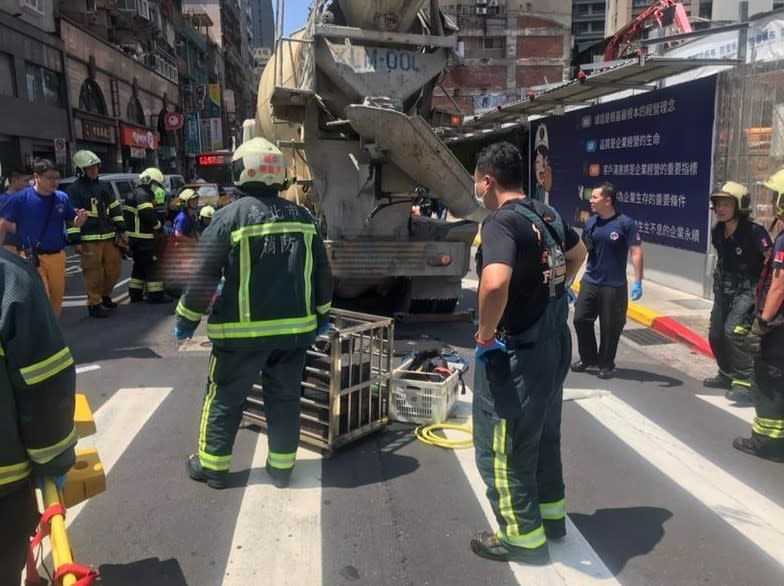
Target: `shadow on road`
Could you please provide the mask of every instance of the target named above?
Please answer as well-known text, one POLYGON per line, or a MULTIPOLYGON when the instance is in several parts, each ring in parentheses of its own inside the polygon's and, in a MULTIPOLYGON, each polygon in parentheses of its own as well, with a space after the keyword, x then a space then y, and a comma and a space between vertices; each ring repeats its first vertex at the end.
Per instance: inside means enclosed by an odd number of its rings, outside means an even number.
POLYGON ((664 525, 672 516, 672 511, 654 507, 629 507, 613 509, 599 509, 592 515, 570 513, 569 517, 593 548, 611 572, 617 576, 631 559, 649 554, 661 540, 665 533, 664 525))
POLYGON ((644 383, 658 383, 658 387, 671 388, 683 386, 684 382, 679 379, 652 372, 637 369, 623 368, 617 368, 615 372, 614 379, 644 383))
POLYGON ((100 579, 98 583, 107 586, 137 586, 142 584, 153 585, 180 586, 189 586, 178 561, 174 559, 170 559, 162 561, 158 558, 150 558, 127 564, 107 564, 99 567, 100 579))

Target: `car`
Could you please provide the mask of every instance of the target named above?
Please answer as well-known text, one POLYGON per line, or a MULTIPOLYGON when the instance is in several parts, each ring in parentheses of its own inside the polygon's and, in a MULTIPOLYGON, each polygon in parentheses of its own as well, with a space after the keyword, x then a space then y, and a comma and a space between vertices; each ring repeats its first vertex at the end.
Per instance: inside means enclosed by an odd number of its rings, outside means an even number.
POLYGON ((172 197, 182 189, 186 182, 182 175, 164 175, 164 183, 163 187, 166 192, 168 197, 172 197))
MULTIPOLYGON (((138 183, 138 174, 113 173, 99 174, 99 180, 100 180, 110 185, 117 200, 121 202, 134 190, 138 183)), ((60 180, 58 189, 67 193, 68 188, 76 181, 77 176, 73 176, 60 180)))

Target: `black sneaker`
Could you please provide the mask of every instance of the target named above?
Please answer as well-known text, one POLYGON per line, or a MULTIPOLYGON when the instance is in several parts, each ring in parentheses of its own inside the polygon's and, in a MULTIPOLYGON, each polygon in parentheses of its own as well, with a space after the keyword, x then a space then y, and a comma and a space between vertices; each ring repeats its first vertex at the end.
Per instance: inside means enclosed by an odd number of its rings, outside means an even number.
POLYGON ((186 469, 190 478, 198 482, 205 482, 210 488, 217 489, 222 489, 226 487, 227 473, 207 470, 202 468, 198 455, 194 454, 189 456, 186 465, 186 469))
POLYGON ((109 309, 114 309, 118 307, 118 304, 111 299, 112 298, 107 296, 102 298, 102 302, 101 305, 106 308, 109 309))
POLYGON ((778 450, 770 449, 768 446, 762 445, 753 438, 736 438, 733 442, 733 447, 740 451, 753 456, 778 463, 784 463, 784 450, 780 446, 778 450))
POLYGON ((549 551, 546 544, 534 549, 530 549, 508 545, 499 540, 495 534, 487 531, 483 531, 475 535, 471 541, 471 548, 474 553, 481 557, 495 561, 504 562, 515 561, 533 565, 545 565, 550 563, 549 551))
POLYGON ((566 526, 565 519, 561 519, 557 520, 543 520, 543 525, 546 536, 548 540, 556 540, 563 539, 566 535, 566 526))
POLYGON ((589 363, 579 360, 575 362, 570 366, 572 372, 578 373, 585 372, 587 369, 596 367, 596 364, 589 363))
POLYGON ((598 378, 605 380, 613 378, 615 374, 615 369, 613 368, 601 368, 598 375, 598 378))
POLYGON ((732 380, 722 374, 717 374, 716 376, 704 379, 703 383, 703 387, 710 388, 728 390, 732 387, 732 380))
POLYGON ((90 317, 97 318, 108 318, 109 314, 105 308, 100 304, 92 306, 88 306, 88 313, 90 317))
POLYGON ((749 405, 753 405, 753 396, 751 391, 749 388, 739 385, 733 385, 725 394, 725 398, 730 401, 735 403, 749 405))
POLYGON ((266 470, 273 482, 273 484, 276 488, 283 489, 288 487, 290 483, 290 479, 292 471, 291 469, 285 470, 274 468, 270 466, 268 461, 266 465, 266 470))

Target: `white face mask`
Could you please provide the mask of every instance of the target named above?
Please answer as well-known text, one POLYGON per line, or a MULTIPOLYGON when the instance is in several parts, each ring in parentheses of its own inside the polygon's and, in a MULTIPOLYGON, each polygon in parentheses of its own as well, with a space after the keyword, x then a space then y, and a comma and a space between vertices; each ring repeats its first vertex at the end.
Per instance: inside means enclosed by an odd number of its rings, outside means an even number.
POLYGON ((485 208, 486 206, 484 200, 484 196, 480 196, 477 187, 476 183, 474 186, 474 198, 477 204, 482 207, 485 208))

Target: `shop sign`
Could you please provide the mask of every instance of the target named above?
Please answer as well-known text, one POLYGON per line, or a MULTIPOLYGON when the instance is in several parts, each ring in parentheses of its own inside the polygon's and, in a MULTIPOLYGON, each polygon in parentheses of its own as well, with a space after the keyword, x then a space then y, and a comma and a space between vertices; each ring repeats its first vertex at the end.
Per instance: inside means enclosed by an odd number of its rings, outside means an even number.
POLYGON ((177 130, 183 127, 184 120, 183 115, 177 112, 167 112, 164 117, 165 129, 168 131, 177 130))
POLYGON ((124 146, 154 150, 158 149, 158 134, 149 130, 125 125, 120 125, 120 143, 124 146))
POLYGON ((112 125, 103 124, 85 120, 81 120, 82 130, 82 138, 86 141, 114 143, 114 133, 112 125))
POLYGON ((200 144, 200 132, 199 113, 191 111, 186 113, 185 130, 185 147, 187 155, 194 155, 201 151, 200 144))

